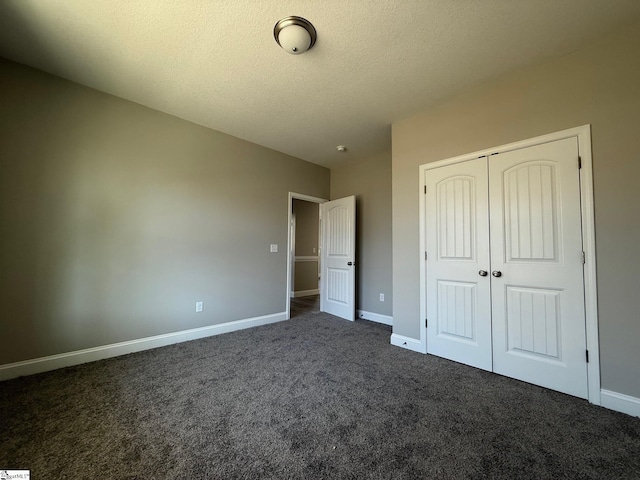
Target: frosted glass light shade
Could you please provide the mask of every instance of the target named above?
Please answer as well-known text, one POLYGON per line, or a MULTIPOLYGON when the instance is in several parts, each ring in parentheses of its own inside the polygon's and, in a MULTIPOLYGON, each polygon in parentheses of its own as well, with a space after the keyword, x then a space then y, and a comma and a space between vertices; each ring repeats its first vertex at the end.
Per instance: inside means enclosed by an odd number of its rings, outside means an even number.
POLYGON ((309 49, 311 42, 311 37, 306 29, 297 25, 289 25, 281 30, 279 33, 279 42, 282 48, 289 53, 297 55, 305 52, 309 49))
POLYGON ((291 54, 297 55, 303 53, 312 48, 316 41, 317 35, 315 28, 309 21, 301 17, 293 16, 289 16, 278 21, 274 28, 274 37, 277 43, 286 51, 291 54))

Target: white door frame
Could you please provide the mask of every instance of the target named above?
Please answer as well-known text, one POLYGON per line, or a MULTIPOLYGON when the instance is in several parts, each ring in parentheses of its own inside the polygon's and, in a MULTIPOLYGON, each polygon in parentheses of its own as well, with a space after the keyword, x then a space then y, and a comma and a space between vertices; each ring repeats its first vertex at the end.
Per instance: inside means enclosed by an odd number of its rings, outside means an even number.
POLYGON ((589 360, 587 364, 588 398, 589 402, 597 405, 601 405, 599 346, 596 273, 595 231, 591 139, 591 127, 590 124, 524 140, 422 165, 419 168, 420 199, 419 203, 420 247, 419 253, 420 269, 420 337, 421 351, 426 353, 426 300, 425 296, 426 280, 426 270, 428 263, 425 259, 426 246, 425 233, 425 223, 426 197, 423 193, 425 188, 425 174, 427 170, 486 156, 490 157, 493 153, 500 153, 572 137, 577 138, 581 167, 579 171, 580 185, 582 228, 582 247, 585 254, 584 276, 586 331, 586 343, 589 354, 589 360))
MULTIPOLYGON (((293 232, 291 227, 292 221, 292 214, 293 200, 297 199, 314 203, 321 204, 327 202, 328 199, 301 194, 293 192, 289 192, 288 197, 288 210, 287 233, 287 271, 286 294, 286 320, 290 320, 290 294, 292 291, 293 286, 292 284, 293 280, 291 272, 292 272, 292 260, 291 249, 295 239, 292 238, 293 232)), ((321 238, 321 217, 320 208, 319 211, 319 231, 318 229, 319 238, 321 238)), ((321 250, 322 246, 319 242, 318 255, 318 262, 321 263, 321 250)))

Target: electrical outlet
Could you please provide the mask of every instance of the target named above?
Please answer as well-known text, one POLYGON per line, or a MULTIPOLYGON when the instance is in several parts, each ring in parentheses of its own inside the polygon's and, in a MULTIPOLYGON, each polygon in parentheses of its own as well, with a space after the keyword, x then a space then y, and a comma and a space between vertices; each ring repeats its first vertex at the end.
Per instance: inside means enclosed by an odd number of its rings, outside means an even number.
POLYGON ((196 305, 195 309, 196 313, 199 313, 203 311, 203 303, 202 301, 198 301, 197 303, 196 301, 196 305))
POLYGON ((380 302, 384 302, 385 298, 384 300, 384 293, 380 293, 379 296, 379 298, 380 302))
POLYGON ((270 247, 270 252, 273 253, 277 253, 278 251, 278 245, 276 244, 271 244, 270 247))

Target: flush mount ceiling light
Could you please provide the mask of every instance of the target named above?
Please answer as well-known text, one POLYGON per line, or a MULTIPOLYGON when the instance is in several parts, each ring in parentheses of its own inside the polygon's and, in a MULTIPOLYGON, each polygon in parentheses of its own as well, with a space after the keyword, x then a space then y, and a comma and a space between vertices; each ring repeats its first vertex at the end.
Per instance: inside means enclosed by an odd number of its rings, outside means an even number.
POLYGON ((307 20, 301 17, 293 16, 289 16, 278 21, 274 28, 274 36, 277 43, 286 51, 291 54, 297 55, 303 53, 312 48, 316 41, 317 35, 314 26, 307 20))

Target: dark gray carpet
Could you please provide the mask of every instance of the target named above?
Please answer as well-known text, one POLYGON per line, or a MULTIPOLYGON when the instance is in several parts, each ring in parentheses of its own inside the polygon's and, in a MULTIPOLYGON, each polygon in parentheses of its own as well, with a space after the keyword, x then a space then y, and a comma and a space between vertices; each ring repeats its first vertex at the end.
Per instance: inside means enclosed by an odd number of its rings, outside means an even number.
POLYGON ((224 479, 243 478, 342 479, 491 478, 522 479, 640 479, 640 419, 600 408, 578 399, 447 361, 389 346, 389 328, 362 321, 352 323, 317 312, 284 322, 0 383, 0 468, 31 468, 33 479, 124 479, 224 479))

